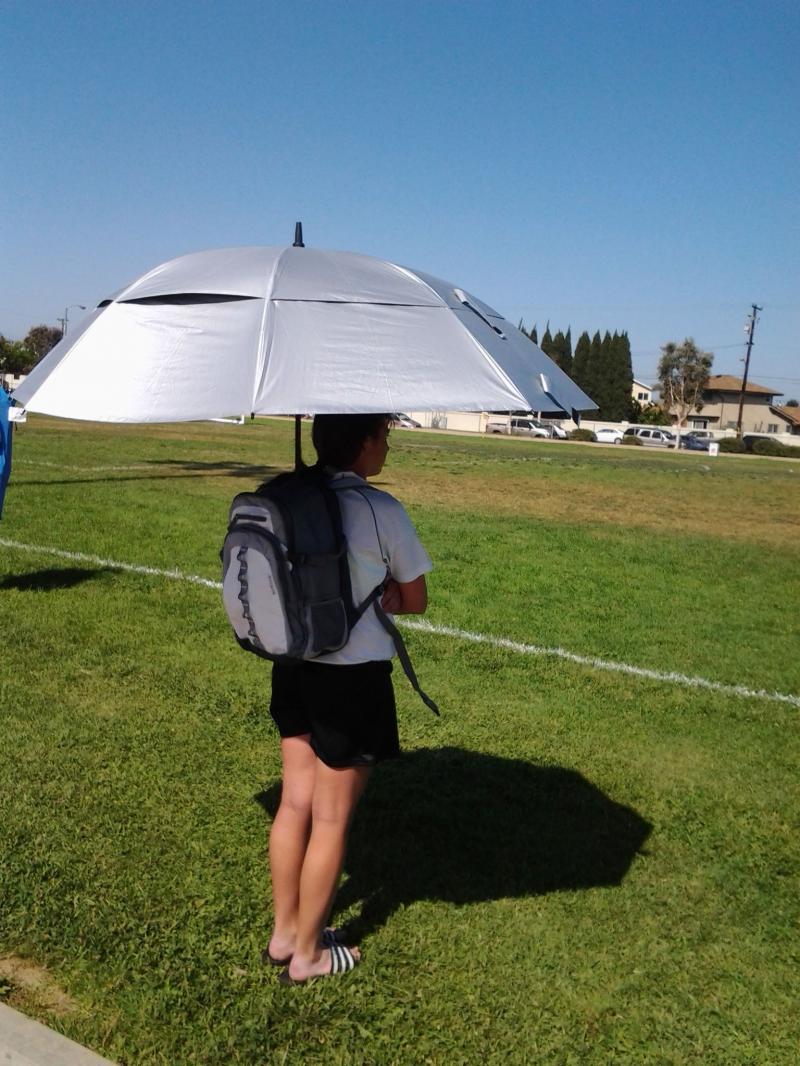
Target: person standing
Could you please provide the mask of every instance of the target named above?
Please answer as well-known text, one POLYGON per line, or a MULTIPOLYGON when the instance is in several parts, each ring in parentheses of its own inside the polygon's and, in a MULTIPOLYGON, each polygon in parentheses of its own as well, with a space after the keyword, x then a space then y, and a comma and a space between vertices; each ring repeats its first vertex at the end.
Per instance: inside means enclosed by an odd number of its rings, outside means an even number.
MULTIPOLYGON (((351 971, 361 958, 358 947, 341 944, 335 930, 324 929, 341 875, 350 823, 374 765, 400 753, 391 671, 395 645, 372 609, 366 609, 343 649, 299 664, 273 664, 270 712, 280 732, 283 775, 281 801, 270 832, 269 852, 275 922, 267 951, 271 963, 286 966, 279 979, 286 984, 304 983, 308 979, 351 971)), ((380 604, 388 614, 423 614, 427 606, 426 574, 433 565, 401 503, 389 494, 367 486, 366 479, 381 473, 389 450, 390 415, 316 415, 311 433, 319 464, 333 480, 347 479, 347 486, 337 489, 348 553, 354 602, 360 604, 379 583, 385 582, 380 604)))

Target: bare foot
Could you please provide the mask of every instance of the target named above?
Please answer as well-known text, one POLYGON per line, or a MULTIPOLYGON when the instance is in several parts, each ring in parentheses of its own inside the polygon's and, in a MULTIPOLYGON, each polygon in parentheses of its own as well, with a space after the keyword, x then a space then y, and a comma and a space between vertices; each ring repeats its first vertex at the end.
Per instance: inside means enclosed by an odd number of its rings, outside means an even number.
POLYGON ((280 936, 273 934, 268 944, 267 953, 270 961, 276 962, 287 961, 291 958, 294 951, 294 937, 280 936))

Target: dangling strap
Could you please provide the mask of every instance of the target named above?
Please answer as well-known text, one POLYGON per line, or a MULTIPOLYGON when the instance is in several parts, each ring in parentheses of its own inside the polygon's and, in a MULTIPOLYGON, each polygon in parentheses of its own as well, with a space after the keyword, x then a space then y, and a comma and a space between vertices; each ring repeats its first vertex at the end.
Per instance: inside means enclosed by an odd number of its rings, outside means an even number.
POLYGON ((425 704, 435 715, 440 716, 438 706, 424 691, 420 686, 403 639, 397 627, 390 619, 376 598, 374 602, 375 612, 381 624, 393 640, 398 657, 406 675, 412 686, 425 704))

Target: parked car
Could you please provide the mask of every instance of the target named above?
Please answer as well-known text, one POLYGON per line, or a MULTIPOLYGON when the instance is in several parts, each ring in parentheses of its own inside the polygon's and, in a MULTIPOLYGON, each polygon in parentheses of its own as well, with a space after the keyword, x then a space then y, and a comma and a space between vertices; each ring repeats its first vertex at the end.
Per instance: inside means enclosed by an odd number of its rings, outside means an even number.
POLYGON ((393 426, 403 428, 421 428, 421 423, 411 418, 406 414, 399 412, 397 412, 391 415, 391 422, 393 426))
POLYGON ((512 418, 507 422, 489 422, 486 427, 486 432, 496 434, 509 434, 545 438, 551 438, 550 427, 546 426, 537 419, 531 418, 512 418))
POLYGON ((600 428, 594 431, 594 441, 603 443, 621 444, 623 437, 623 432, 619 428, 600 428))
POLYGON ((711 441, 710 436, 701 436, 690 432, 680 437, 680 449, 708 452, 711 441))
POLYGON ((630 427, 624 431, 623 437, 629 437, 634 436, 638 438, 643 445, 671 448, 675 448, 676 438, 672 432, 663 428, 655 427, 650 428, 630 427))

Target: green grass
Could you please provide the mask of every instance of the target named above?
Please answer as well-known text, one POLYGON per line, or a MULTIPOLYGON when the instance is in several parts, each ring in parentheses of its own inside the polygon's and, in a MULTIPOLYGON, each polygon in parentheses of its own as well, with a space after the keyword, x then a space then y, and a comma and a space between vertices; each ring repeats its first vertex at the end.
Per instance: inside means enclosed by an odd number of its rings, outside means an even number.
MULTIPOLYGON (((264 850, 279 779, 278 746, 268 715, 268 668, 236 647, 213 589, 0 546, 0 780, 0 954, 24 958, 66 994, 59 1008, 40 990, 0 973, 0 997, 121 1063, 795 1063, 800 1029, 797 1018, 798 707, 640 678, 411 630, 407 639, 422 683, 443 709, 436 721, 396 672, 404 758, 376 772, 354 827, 338 913, 359 927, 366 961, 347 979, 286 991, 258 961, 270 921, 264 850)), ((428 619, 434 623, 748 688, 799 694, 798 634, 800 467, 788 460, 663 454, 589 446, 397 432, 381 484, 405 501, 435 562, 428 619)), ((276 420, 244 426, 97 427, 33 419, 16 436, 15 467, 0 538, 215 578, 229 498, 288 463, 292 427, 276 420)))

